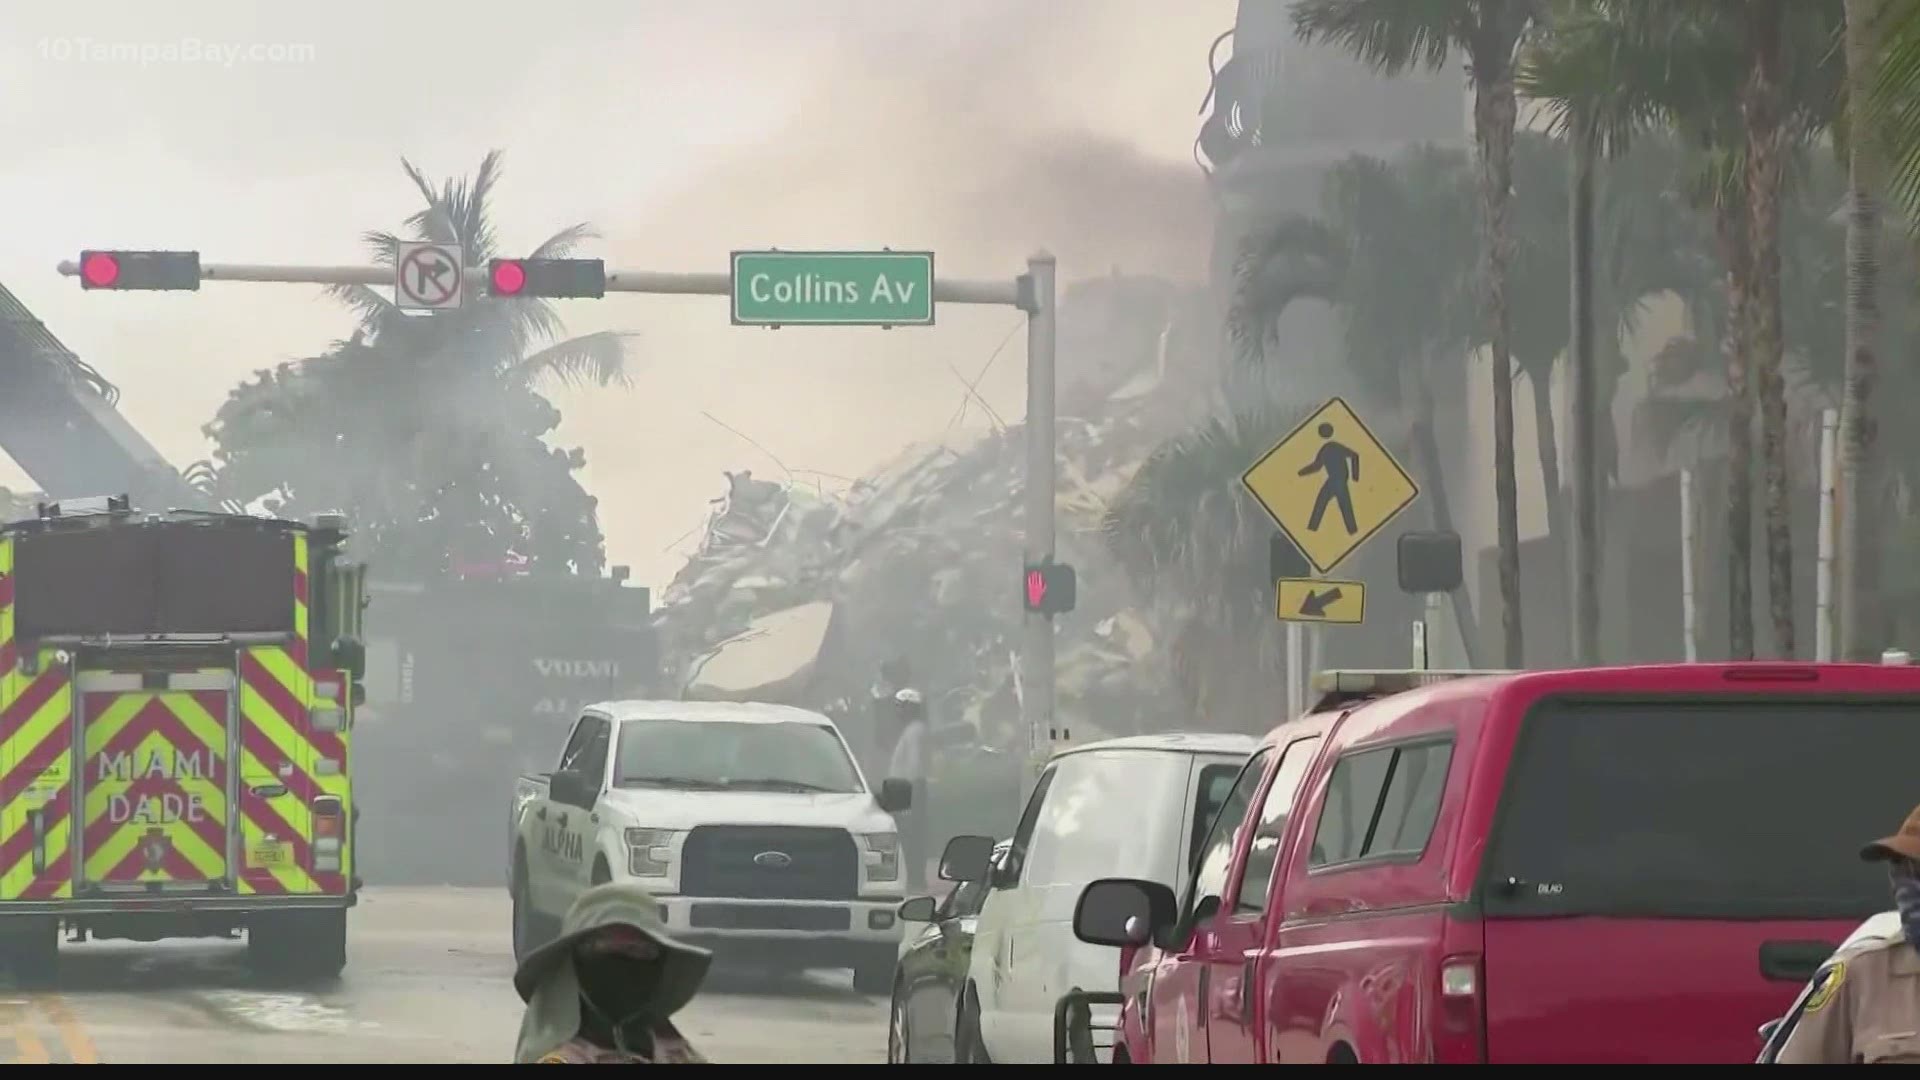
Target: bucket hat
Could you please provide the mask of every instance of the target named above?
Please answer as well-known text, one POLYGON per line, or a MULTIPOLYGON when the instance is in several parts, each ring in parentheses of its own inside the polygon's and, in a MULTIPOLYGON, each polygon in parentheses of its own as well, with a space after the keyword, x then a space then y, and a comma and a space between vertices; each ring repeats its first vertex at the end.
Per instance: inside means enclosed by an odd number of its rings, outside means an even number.
POLYGON ((679 941, 670 934, 657 900, 643 886, 618 881, 595 886, 582 893, 564 917, 558 936, 526 955, 514 972, 514 988, 528 1006, 515 1058, 522 1063, 532 1061, 573 1037, 579 1026, 579 986, 573 963, 575 947, 595 932, 617 926, 635 931, 659 948, 660 975, 656 1015, 665 1020, 683 1008, 696 995, 711 965, 712 955, 708 950, 679 941))

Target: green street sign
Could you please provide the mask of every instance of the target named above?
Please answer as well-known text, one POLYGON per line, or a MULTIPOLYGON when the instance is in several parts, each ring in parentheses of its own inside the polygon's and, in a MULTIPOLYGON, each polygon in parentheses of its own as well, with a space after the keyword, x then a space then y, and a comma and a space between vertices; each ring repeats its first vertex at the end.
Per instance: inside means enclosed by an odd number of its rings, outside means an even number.
POLYGON ((792 251, 733 251, 731 275, 732 322, 736 325, 841 325, 933 325, 933 252, 869 251, 846 252, 792 251))

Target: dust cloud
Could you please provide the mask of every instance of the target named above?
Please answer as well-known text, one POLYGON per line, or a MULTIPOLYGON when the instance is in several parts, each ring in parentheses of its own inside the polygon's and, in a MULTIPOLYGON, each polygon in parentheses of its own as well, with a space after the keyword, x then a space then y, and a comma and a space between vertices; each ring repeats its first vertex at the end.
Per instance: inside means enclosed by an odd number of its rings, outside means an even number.
MULTIPOLYGON (((361 0, 308 9, 198 0, 165 7, 106 0, 88 6, 22 5, 18 41, 6 49, 0 123, 22 151, 0 169, 0 198, 31 208, 0 257, 0 279, 123 391, 122 412, 178 465, 209 452, 200 431, 232 386, 257 368, 317 352, 351 332, 351 317, 310 287, 211 285, 198 294, 86 296, 50 268, 85 246, 199 248, 211 262, 360 262, 362 230, 398 227, 418 198, 397 166, 404 154, 433 177, 468 175, 489 148, 507 152, 495 220, 508 253, 585 218, 605 237, 586 250, 614 267, 718 272, 734 247, 933 248, 941 277, 1013 277, 1037 247, 1059 256, 1061 284, 1114 269, 1199 278, 1211 243, 1209 197, 1191 156, 1210 42, 1234 21, 1234 0, 978 0, 961 5, 880 0, 723 0, 705 5, 595 0, 500 16, 437 0, 395 9, 361 0), (171 41, 186 33, 214 42, 311 45, 307 63, 226 67, 63 63, 45 43, 74 39, 171 41), (463 75, 457 108, 422 100, 423 74, 449 58, 463 75)), ((556 441, 584 447, 612 562, 632 564, 636 582, 662 584, 680 565, 672 545, 697 525, 729 468, 832 486, 885 460, 911 441, 945 435, 963 391, 953 369, 973 377, 1011 334, 979 389, 1009 421, 1024 412, 1024 339, 1014 310, 942 307, 937 328, 751 330, 729 326, 723 299, 620 296, 559 304, 571 332, 620 329, 638 334, 632 387, 552 391, 567 418, 556 441)), ((21 480, 0 458, 0 485, 21 480)))
MULTIPOLYGON (((608 231, 609 248, 654 265, 653 252, 697 253, 716 269, 731 248, 880 247, 933 249, 941 277, 1011 277, 1043 246, 1058 258, 1061 283, 1118 269, 1196 280, 1203 275, 1211 243, 1209 195, 1189 153, 1205 83, 1205 47, 1233 16, 1229 4, 1061 3, 1042 6, 1007 2, 966 5, 962 14, 905 4, 887 22, 848 33, 813 63, 813 78, 778 127, 682 186, 634 225, 608 231)), ((1003 418, 1024 415, 1023 318, 1013 309, 941 307, 937 328, 716 330, 725 313, 714 303, 661 300, 635 322, 646 367, 633 396, 645 402, 646 422, 636 427, 625 396, 568 395, 566 431, 588 444, 588 484, 599 495, 610 544, 631 551, 662 533, 653 510, 670 507, 680 515, 663 543, 697 523, 703 501, 721 491, 720 465, 827 486, 868 469, 911 441, 944 436, 962 396, 954 368, 973 378, 1005 340, 980 389, 1003 418), (610 455, 603 447, 616 439, 659 449, 610 455), (703 413, 753 438, 766 454, 703 413)), ((645 550, 634 554, 637 578, 662 581, 678 563, 645 550)))

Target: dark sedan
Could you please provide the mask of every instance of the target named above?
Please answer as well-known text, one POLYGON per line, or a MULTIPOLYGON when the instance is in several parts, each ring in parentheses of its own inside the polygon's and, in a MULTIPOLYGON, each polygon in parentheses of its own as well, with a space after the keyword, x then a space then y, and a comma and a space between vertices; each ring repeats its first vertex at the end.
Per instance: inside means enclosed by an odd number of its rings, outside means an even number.
POLYGON ((977 916, 988 890, 984 880, 960 882, 940 901, 931 896, 916 896, 904 902, 898 912, 906 927, 892 991, 888 1055, 889 1063, 954 1063, 954 1029, 960 990, 967 976, 977 916))

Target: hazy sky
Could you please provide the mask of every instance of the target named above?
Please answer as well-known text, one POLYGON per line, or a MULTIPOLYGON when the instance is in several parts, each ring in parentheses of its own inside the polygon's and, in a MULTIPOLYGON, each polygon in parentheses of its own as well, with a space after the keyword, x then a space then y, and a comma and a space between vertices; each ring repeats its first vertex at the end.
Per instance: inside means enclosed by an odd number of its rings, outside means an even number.
MULTIPOLYGON (((235 384, 257 368, 317 352, 352 329, 347 315, 313 286, 215 283, 198 293, 86 294, 52 268, 87 246, 197 249, 208 262, 363 262, 362 230, 397 227, 419 202, 399 166, 403 154, 435 178, 469 174, 489 148, 507 152, 495 215, 505 247, 526 248, 573 221, 592 221, 605 237, 588 251, 613 267, 720 272, 732 247, 931 247, 943 276, 1013 276, 1036 246, 1055 251, 1065 280, 1122 269, 1198 278, 1210 240, 1206 196, 1191 157, 1210 41, 1233 22, 1233 0, 710 0, 602 0, 526 5, 338 0, 312 6, 235 0, 98 0, 84 4, 10 4, 8 41, 0 47, 0 124, 9 152, 0 180, 10 227, 0 250, 0 279, 123 392, 121 410, 178 465, 210 452, 200 429, 235 384)), ((554 393, 567 418, 557 441, 584 447, 613 561, 632 563, 637 580, 661 585, 682 559, 664 550, 697 524, 730 467, 778 477, 780 467, 702 412, 746 433, 792 468, 855 476, 915 440, 942 435, 961 396, 948 364, 972 372, 1021 318, 1012 309, 942 308, 935 329, 767 331, 730 327, 723 298, 617 297, 560 303, 571 330, 624 329, 639 334, 632 388, 554 393)), ((1003 417, 1023 413, 1023 338, 1017 335, 981 388, 1003 417)), ((0 486, 27 482, 0 456, 0 486)))

